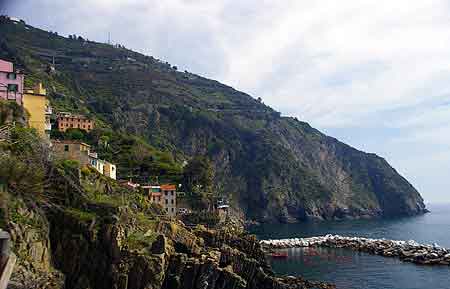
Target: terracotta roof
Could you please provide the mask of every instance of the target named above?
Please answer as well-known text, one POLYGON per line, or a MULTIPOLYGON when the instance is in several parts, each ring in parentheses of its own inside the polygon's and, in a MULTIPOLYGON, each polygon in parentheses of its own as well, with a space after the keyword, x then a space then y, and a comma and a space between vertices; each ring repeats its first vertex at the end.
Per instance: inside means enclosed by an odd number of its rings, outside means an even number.
POLYGON ((176 185, 175 185, 165 184, 167 185, 163 185, 159 186, 161 187, 161 190, 168 191, 175 191, 176 189, 176 185))

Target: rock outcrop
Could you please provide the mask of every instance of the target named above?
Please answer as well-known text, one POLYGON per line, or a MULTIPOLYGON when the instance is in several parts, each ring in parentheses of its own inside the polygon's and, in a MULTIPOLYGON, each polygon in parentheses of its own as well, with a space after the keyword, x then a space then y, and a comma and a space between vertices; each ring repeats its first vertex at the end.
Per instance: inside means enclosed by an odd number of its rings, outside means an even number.
POLYGON ((156 217, 149 212, 145 216, 136 203, 129 206, 116 206, 104 203, 91 204, 78 200, 72 201, 69 207, 47 208, 43 210, 39 203, 21 200, 18 196, 9 196, 1 211, 8 230, 12 234, 19 263, 13 273, 10 289, 44 288, 49 289, 225 289, 285 289, 334 288, 334 285, 318 282, 310 282, 301 278, 275 276, 265 259, 264 251, 255 237, 247 234, 239 228, 224 226, 220 229, 214 230, 202 227, 188 228, 178 221, 160 216, 156 217), (74 207, 77 203, 82 207, 74 207))
POLYGON ((59 289, 64 287, 64 275, 52 265, 52 249, 50 245, 49 233, 47 220, 41 209, 35 208, 30 208, 19 198, 7 201, 0 196, 0 200, 4 201, 3 206, 0 210, 1 213, 10 212, 10 214, 4 214, 7 219, 6 228, 10 234, 13 247, 11 249, 17 256, 17 261, 7 289, 38 289, 42 288, 49 289, 59 289))

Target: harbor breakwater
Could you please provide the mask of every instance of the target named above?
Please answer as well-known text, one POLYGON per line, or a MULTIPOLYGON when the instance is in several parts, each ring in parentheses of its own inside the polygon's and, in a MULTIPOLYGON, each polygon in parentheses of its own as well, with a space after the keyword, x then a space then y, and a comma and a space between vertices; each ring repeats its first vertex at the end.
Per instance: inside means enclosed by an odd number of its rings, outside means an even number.
POLYGON ((261 245, 267 250, 292 248, 299 247, 319 247, 342 248, 348 248, 354 250, 387 257, 395 257, 399 258, 403 261, 426 265, 450 265, 450 249, 444 248, 436 244, 431 245, 425 244, 420 244, 412 240, 406 241, 402 241, 382 239, 376 239, 357 237, 349 237, 337 235, 326 235, 306 238, 279 239, 275 240, 264 240, 260 241, 261 245))

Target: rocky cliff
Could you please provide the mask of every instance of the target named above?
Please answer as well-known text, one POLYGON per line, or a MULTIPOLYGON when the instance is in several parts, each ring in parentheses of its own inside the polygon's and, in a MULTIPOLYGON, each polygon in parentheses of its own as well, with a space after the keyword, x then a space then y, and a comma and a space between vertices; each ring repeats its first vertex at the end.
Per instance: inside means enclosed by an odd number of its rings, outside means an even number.
POLYGON ((125 192, 95 172, 84 171, 77 174, 75 168, 55 167, 47 187, 38 197, 14 190, 0 194, 1 202, 0 212, 2 224, 12 235, 14 250, 19 258, 8 289, 48 288, 85 289, 241 289, 249 288, 280 289, 335 288, 331 285, 292 277, 275 277, 268 264, 261 247, 256 238, 235 227, 225 226, 217 230, 207 229, 201 226, 191 229, 184 226, 181 222, 163 217, 159 208, 147 203, 139 193, 125 192), (76 180, 81 175, 81 181, 76 180))
MULTIPOLYGON (((42 80, 50 93, 52 105, 61 110, 69 110, 90 114, 102 126, 133 134, 162 150, 169 151, 180 164, 197 154, 207 155, 214 161, 216 172, 216 191, 229 197, 233 203, 248 219, 285 222, 312 219, 337 219, 348 218, 410 216, 426 212, 425 205, 418 191, 381 157, 359 151, 310 127, 307 123, 288 117, 281 117, 279 113, 248 95, 215 81, 187 72, 179 72, 169 64, 124 48, 79 39, 69 39, 20 23, 14 23, 3 17, 0 23, 0 57, 15 61, 27 72, 29 82, 42 80), (50 64, 54 57, 56 62, 55 71, 50 64)), ((129 172, 119 168, 119 177, 128 177, 129 172)))

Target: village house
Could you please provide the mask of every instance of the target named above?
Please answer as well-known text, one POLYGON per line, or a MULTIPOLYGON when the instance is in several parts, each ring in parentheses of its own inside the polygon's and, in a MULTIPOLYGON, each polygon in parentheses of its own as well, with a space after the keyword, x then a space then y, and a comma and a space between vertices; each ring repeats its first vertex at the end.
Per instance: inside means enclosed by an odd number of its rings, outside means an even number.
POLYGON ((52 148, 54 153, 57 158, 62 159, 66 159, 78 161, 80 164, 80 166, 90 166, 96 169, 100 173, 112 179, 116 179, 116 173, 117 169, 115 165, 107 161, 99 159, 97 153, 90 151, 90 145, 79 141, 69 140, 52 140, 52 148))
POLYGON ((116 166, 113 164, 107 161, 104 161, 104 175, 113 179, 116 179, 116 166))
POLYGON ((24 91, 23 98, 23 105, 25 109, 29 112, 29 120, 28 120, 30 127, 35 128, 41 136, 46 136, 48 139, 50 136, 51 125, 50 121, 52 110, 49 104, 49 101, 46 96, 46 90, 43 88, 42 83, 38 83, 33 89, 29 89, 24 91))
POLYGON ((176 185, 171 185, 167 184, 169 185, 161 185, 161 193, 163 194, 164 202, 164 206, 168 214, 173 216, 176 215, 177 210, 176 209, 176 185))
POLYGON ((141 186, 141 187, 147 195, 150 201, 150 202, 158 204, 164 207, 164 201, 162 197, 160 186, 145 185, 141 186))
POLYGON ((177 207, 176 197, 177 199, 176 187, 175 185, 165 184, 167 185, 147 186, 141 186, 144 190, 148 197, 151 202, 161 205, 169 216, 176 216, 177 212, 176 205, 177 207))
POLYGON ((84 130, 88 132, 92 130, 94 127, 94 121, 83 115, 71 114, 72 113, 62 112, 57 114, 56 119, 57 124, 57 128, 60 132, 64 132, 68 129, 72 128, 76 128, 84 130))
POLYGON ((68 140, 52 140, 52 149, 55 156, 59 159, 65 159, 77 161, 79 162, 81 166, 85 166, 90 164, 90 160, 89 156, 90 150, 90 145, 87 144, 80 141, 68 140))
POLYGON ((19 70, 15 69, 13 63, 0 59, 0 99, 10 100, 15 101, 20 105, 22 105, 23 93, 24 76, 19 70))

